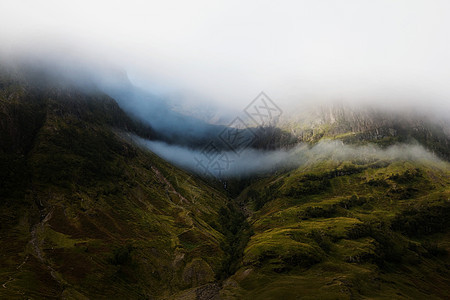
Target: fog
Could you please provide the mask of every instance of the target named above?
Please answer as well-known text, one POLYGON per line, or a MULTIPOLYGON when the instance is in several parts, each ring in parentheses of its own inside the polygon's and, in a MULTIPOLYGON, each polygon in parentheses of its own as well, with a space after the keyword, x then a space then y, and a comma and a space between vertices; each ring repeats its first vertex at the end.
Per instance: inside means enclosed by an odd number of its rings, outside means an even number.
POLYGON ((447 166, 447 163, 441 160, 419 144, 397 144, 384 149, 372 144, 361 146, 347 145, 337 140, 323 140, 314 145, 301 144, 287 150, 260 151, 248 148, 239 154, 229 151, 220 152, 227 156, 227 162, 219 164, 198 164, 201 160, 205 161, 205 154, 201 151, 155 141, 150 141, 134 136, 133 140, 140 146, 153 152, 178 166, 194 172, 200 175, 224 179, 237 176, 244 177, 257 174, 262 175, 282 169, 290 169, 326 161, 338 162, 349 161, 355 161, 369 163, 376 161, 392 161, 396 160, 433 163, 442 167, 447 166))
MULTIPOLYGON (((310 107, 328 107, 340 102, 353 107, 373 107, 406 115, 409 110, 418 111, 430 117, 450 121, 450 42, 448 32, 450 25, 450 1, 383 0, 379 1, 356 0, 338 1, 325 0, 311 1, 120 1, 15 1, 5 0, 0 2, 0 62, 25 64, 85 90, 100 90, 113 97, 126 112, 149 125, 164 137, 158 141, 134 140, 162 157, 182 167, 199 172, 197 157, 202 155, 201 149, 211 140, 220 143, 219 135, 234 118, 244 116, 243 109, 263 90, 283 111, 282 118, 295 120, 312 116, 310 107)), ((233 162, 224 170, 211 174, 224 176, 247 175, 274 170, 279 167, 302 165, 307 159, 328 158, 343 160, 368 155, 378 158, 436 159, 419 145, 399 145, 383 150, 373 146, 355 147, 328 141, 313 146, 301 145, 285 150, 265 151, 248 148, 238 155, 221 146, 221 155, 230 156, 233 162)))
POLYGON ((329 0, 309 1, 145 1, 21 1, 3 0, 0 4, 0 49, 2 53, 37 53, 52 58, 56 56, 75 55, 90 63, 111 65, 126 71, 132 83, 155 95, 161 96, 168 101, 186 103, 192 112, 211 107, 224 112, 241 110, 263 89, 286 111, 293 105, 338 100, 400 108, 412 106, 431 109, 433 113, 448 115, 450 90, 447 80, 450 76, 450 45, 448 31, 450 27, 450 1, 383 0, 379 1, 358 0, 336 1, 329 0))

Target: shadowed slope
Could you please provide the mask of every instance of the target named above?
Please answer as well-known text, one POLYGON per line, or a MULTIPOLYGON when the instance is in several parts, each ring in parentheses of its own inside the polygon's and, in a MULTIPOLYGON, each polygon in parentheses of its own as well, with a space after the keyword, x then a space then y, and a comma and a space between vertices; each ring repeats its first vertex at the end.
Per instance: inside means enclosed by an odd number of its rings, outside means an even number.
POLYGON ((69 87, 38 89, 12 81, 2 80, 0 99, 0 134, 2 143, 0 150, 1 183, 0 188, 0 246, 2 258, 0 265, 0 296, 7 298, 93 297, 98 298, 150 298, 166 296, 181 290, 213 282, 225 256, 220 247, 224 237, 220 231, 226 232, 217 222, 219 208, 226 208, 226 197, 202 181, 170 165, 154 155, 136 147, 126 138, 126 131, 152 138, 153 131, 129 119, 111 98, 97 93, 86 94, 69 87))

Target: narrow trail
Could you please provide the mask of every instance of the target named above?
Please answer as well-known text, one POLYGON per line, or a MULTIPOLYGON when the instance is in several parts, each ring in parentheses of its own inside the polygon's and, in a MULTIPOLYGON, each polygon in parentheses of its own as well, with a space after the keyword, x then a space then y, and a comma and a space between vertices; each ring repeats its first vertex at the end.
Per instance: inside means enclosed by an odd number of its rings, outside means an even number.
MULTIPOLYGON (((44 218, 33 226, 31 232, 31 238, 28 244, 32 246, 33 253, 42 264, 49 270, 50 274, 55 281, 61 286, 61 291, 59 295, 60 297, 64 289, 67 284, 64 280, 57 276, 57 272, 55 270, 46 259, 43 251, 39 242, 38 236, 38 232, 44 229, 44 227, 51 218, 54 210, 53 209, 46 214, 44 218)), ((20 264, 16 268, 16 270, 13 275, 9 276, 8 280, 2 284, 2 287, 6 289, 9 288, 8 284, 16 280, 22 267, 27 263, 30 257, 29 253, 20 264)), ((24 296, 24 293, 11 288, 16 292, 24 296)), ((43 208, 40 208, 42 213, 43 208)))
MULTIPOLYGON (((52 277, 59 285, 64 286, 65 284, 61 279, 56 276, 56 272, 47 261, 39 243, 38 234, 38 230, 43 230, 45 225, 51 218, 53 213, 53 209, 48 213, 47 213, 43 219, 39 222, 33 225, 31 232, 31 238, 29 242, 28 242, 32 247, 34 253, 40 262, 45 265, 48 270, 49 270, 52 277)), ((8 284, 16 280, 22 267, 28 262, 30 255, 26 255, 24 259, 16 268, 16 270, 12 276, 9 276, 9 279, 4 283, 2 285, 3 288, 8 288, 8 284)))
MULTIPOLYGON (((177 191, 175 189, 172 185, 163 175, 156 167, 152 166, 151 167, 151 168, 157 177, 160 182, 160 183, 164 184, 166 188, 166 192, 169 193, 175 194, 179 199, 179 203, 177 204, 185 203, 189 203, 189 201, 177 191)), ((169 195, 169 199, 171 200, 170 197, 169 195)))
POLYGON ((16 280, 17 273, 18 273, 24 264, 28 261, 29 257, 29 255, 27 255, 21 263, 16 267, 16 272, 12 275, 14 276, 9 276, 9 278, 6 282, 2 284, 2 287, 6 289, 7 288, 7 284, 16 280))
MULTIPOLYGON (((35 253, 42 264, 44 264, 49 271, 53 279, 62 287, 67 285, 65 281, 58 276, 56 271, 47 260, 44 253, 41 248, 38 237, 38 231, 43 230, 46 224, 52 217, 54 210, 53 208, 44 216, 43 220, 34 225, 31 234, 31 238, 30 243, 33 248, 35 253)), ((63 287, 62 289, 61 293, 65 289, 63 287)))

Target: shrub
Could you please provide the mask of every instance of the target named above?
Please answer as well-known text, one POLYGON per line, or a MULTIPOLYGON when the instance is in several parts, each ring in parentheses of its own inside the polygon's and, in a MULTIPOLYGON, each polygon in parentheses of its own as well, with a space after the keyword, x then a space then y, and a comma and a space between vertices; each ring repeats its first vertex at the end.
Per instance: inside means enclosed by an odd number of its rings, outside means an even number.
POLYGON ((361 206, 367 203, 367 199, 364 197, 357 197, 356 195, 352 195, 352 196, 339 202, 339 206, 346 209, 349 209, 356 206, 361 206))
POLYGON ((445 256, 448 254, 446 249, 442 247, 441 247, 437 244, 439 243, 426 241, 427 242, 422 243, 422 245, 425 249, 426 250, 428 255, 425 255, 429 257, 433 256, 437 257, 441 256, 445 256))
POLYGON ((313 229, 308 235, 308 237, 312 239, 317 243, 320 248, 326 252, 329 252, 330 248, 331 250, 332 242, 329 236, 328 236, 323 232, 319 230, 315 229, 313 229))
POLYGON ((302 213, 302 217, 305 218, 327 218, 331 217, 336 213, 336 209, 334 205, 332 205, 328 207, 320 207, 314 206, 306 207, 304 211, 302 213))
POLYGON ((132 258, 131 254, 134 249, 131 245, 127 245, 127 246, 120 247, 114 250, 112 260, 111 258, 111 263, 114 265, 124 265, 131 264, 132 260, 132 258))
POLYGON ((428 206, 417 208, 410 208, 396 215, 391 225, 391 229, 399 231, 411 236, 418 236, 431 234, 446 231, 450 226, 450 203, 446 202, 439 205, 428 206))

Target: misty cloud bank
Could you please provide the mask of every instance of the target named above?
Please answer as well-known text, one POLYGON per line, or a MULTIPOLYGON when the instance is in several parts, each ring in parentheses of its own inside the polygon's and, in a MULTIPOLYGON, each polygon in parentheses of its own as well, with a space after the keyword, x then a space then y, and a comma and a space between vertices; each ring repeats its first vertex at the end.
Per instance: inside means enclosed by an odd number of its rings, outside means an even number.
MULTIPOLYGON (((348 145, 336 140, 324 140, 312 146, 307 144, 300 144, 289 150, 280 150, 264 151, 252 149, 246 149, 239 155, 230 151, 221 153, 226 155, 232 160, 228 167, 218 172, 212 167, 208 169, 211 175, 221 178, 242 177, 273 172, 282 169, 299 167, 323 161, 333 161, 337 162, 346 161, 372 162, 375 160, 390 161, 401 160, 423 162, 433 162, 445 165, 448 163, 442 161, 419 144, 397 144, 384 149, 372 144, 361 146, 348 145)), ((202 151, 164 143, 147 140, 134 136, 133 139, 137 144, 150 150, 159 156, 172 163, 180 167, 204 176, 204 168, 199 166, 198 159, 204 157, 202 151)))
POLYGON ((377 105, 388 108, 396 107, 400 110, 405 107, 433 108, 432 112, 447 116, 450 111, 448 79, 450 75, 450 44, 446 38, 450 24, 450 1, 383 0, 377 1, 356 0, 340 1, 323 0, 313 1, 236 1, 132 1, 125 2, 97 1, 79 1, 71 3, 45 0, 34 3, 27 1, 3 0, 0 5, 0 46, 0 55, 20 52, 26 55, 37 55, 49 58, 77 54, 81 60, 92 62, 94 70, 98 64, 112 64, 127 71, 132 83, 154 94, 161 94, 188 103, 212 103, 240 110, 263 89, 286 111, 300 102, 325 103, 336 100, 377 105))
MULTIPOLYGON (((341 2, 328 0, 271 2, 265 1, 160 1, 119 3, 110 1, 65 3, 45 0, 34 3, 5 0, 0 5, 0 34, 0 60, 12 61, 18 57, 54 76, 49 79, 65 80, 84 90, 104 92, 116 100, 122 109, 154 129, 160 142, 134 139, 160 156, 186 169, 199 171, 196 158, 203 155, 200 149, 221 132, 228 123, 218 121, 237 117, 262 89, 282 108, 286 124, 292 122, 316 124, 318 120, 308 109, 321 106, 327 108, 337 101, 358 108, 367 106, 384 111, 395 111, 409 119, 408 111, 412 109, 430 116, 432 121, 445 119, 444 130, 449 133, 450 100, 450 43, 446 38, 450 24, 450 1, 439 1, 384 0, 378 1, 352 0, 341 2)), ((231 152, 221 152, 232 160, 222 176, 249 175, 308 163, 318 159, 419 159, 436 160, 434 156, 418 145, 397 145, 383 150, 373 146, 348 146, 336 141, 323 141, 314 146, 300 145, 288 150, 261 151, 249 148, 238 156, 231 152)))

